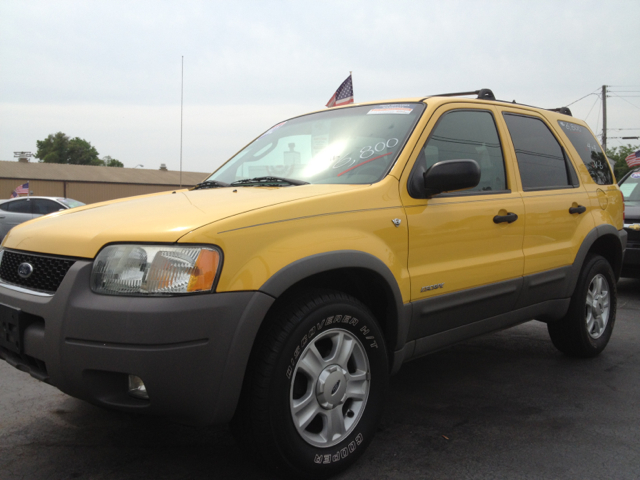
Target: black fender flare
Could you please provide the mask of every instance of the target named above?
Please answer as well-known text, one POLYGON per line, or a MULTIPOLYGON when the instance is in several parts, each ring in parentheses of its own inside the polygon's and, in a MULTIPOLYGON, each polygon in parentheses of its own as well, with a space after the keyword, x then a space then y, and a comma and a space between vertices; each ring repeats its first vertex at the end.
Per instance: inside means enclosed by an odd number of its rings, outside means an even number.
POLYGON ((393 310, 397 318, 391 319, 387 327, 395 330, 392 334, 395 340, 394 345, 388 345, 390 352, 404 345, 411 317, 403 303, 401 292, 397 282, 391 271, 383 261, 371 254, 355 250, 340 250, 338 251, 324 252, 297 260, 279 270, 273 275, 260 287, 259 291, 273 297, 277 298, 295 284, 313 275, 334 270, 349 268, 354 268, 367 270, 376 274, 382 279, 391 293, 394 304, 393 310))
POLYGON ((615 278, 619 280, 621 269, 623 256, 626 248, 627 232, 624 230, 618 230, 613 226, 609 224, 603 224, 597 226, 586 235, 580 247, 572 265, 567 285, 567 290, 564 297, 571 297, 576 286, 579 275, 587 255, 598 239, 607 236, 614 237, 619 241, 620 245, 618 265, 612 265, 615 278))

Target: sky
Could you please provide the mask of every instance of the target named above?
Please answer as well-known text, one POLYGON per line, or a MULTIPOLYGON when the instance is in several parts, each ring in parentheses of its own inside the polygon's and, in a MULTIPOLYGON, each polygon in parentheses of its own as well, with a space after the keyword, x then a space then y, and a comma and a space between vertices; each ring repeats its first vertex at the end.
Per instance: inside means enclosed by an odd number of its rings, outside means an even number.
POLYGON ((290 117, 321 109, 352 70, 356 103, 491 88, 497 98, 547 108, 569 105, 575 117, 586 120, 595 133, 602 132, 601 87, 610 85, 607 101, 608 147, 640 142, 610 138, 640 135, 640 36, 637 29, 640 1, 462 1, 376 0, 306 1, 248 0, 220 1, 125 1, 1 0, 0 5, 0 160, 14 160, 13 151, 37 151, 36 142, 58 131, 90 141, 101 155, 118 159, 127 167, 158 169, 163 162, 171 171, 180 169, 181 145, 183 171, 211 172, 270 126, 290 117))

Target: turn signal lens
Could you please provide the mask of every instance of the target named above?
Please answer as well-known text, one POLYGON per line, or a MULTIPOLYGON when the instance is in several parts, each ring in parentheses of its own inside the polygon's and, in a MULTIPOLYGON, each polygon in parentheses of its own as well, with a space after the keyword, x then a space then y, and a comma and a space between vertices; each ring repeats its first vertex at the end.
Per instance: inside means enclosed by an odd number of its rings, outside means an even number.
POLYGON ((187 287, 187 292, 193 292, 210 290, 212 288, 216 273, 218 269, 219 255, 217 251, 209 250, 202 250, 197 259, 187 287))

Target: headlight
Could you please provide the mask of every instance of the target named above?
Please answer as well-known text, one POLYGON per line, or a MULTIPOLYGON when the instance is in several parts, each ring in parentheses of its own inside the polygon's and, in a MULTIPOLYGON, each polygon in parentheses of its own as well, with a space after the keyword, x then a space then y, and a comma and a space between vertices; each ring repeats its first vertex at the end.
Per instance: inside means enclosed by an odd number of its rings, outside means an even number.
POLYGON ((160 295, 193 293, 211 291, 217 276, 221 260, 221 253, 216 247, 184 246, 133 245, 112 245, 104 248, 95 259, 91 276, 91 289, 97 293, 111 295, 160 295))

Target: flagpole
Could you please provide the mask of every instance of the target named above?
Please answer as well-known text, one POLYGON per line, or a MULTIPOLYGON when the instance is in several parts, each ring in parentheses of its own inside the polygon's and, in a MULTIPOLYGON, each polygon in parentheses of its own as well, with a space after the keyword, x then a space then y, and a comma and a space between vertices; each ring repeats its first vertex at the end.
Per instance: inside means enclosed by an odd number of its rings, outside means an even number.
POLYGON ((181 129, 180 138, 180 179, 179 177, 180 188, 182 188, 182 157, 183 135, 183 88, 184 56, 182 56, 181 84, 181 126, 180 131, 181 129))
MULTIPOLYGON (((350 75, 352 86, 352 93, 353 91, 354 92, 353 87, 353 82, 352 71, 350 71, 350 75)), ((354 93, 353 94, 353 98, 355 104, 355 97, 354 93)))

